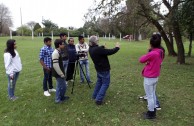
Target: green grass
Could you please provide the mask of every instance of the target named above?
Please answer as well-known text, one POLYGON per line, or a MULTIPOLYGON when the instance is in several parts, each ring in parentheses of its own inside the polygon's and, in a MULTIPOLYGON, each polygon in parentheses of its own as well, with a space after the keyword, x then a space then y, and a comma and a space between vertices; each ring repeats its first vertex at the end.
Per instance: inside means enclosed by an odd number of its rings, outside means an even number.
MULTIPOLYGON (((146 107, 147 103, 138 99, 139 95, 144 95, 143 83, 143 79, 141 76, 141 71, 144 65, 139 63, 138 59, 141 55, 146 53, 148 45, 148 41, 132 42, 122 41, 120 51, 116 54, 109 57, 111 66, 111 84, 107 92, 104 105, 99 107, 95 105, 93 100, 91 100, 94 84, 92 85, 90 90, 87 85, 79 85, 79 76, 77 76, 73 96, 71 93, 71 83, 67 90, 67 94, 71 99, 63 104, 55 104, 54 101, 55 93, 50 97, 43 96, 42 83, 43 74, 41 66, 40 66, 38 57, 40 48, 43 46, 42 38, 36 38, 32 40, 28 37, 14 37, 17 41, 18 51, 22 60, 23 68, 16 86, 16 94, 20 98, 16 101, 12 102, 7 99, 7 80, 3 60, 3 52, 7 38, 4 37, 0 39, 0 50, 1 54, 0 67, 0 126, 78 126, 152 126, 193 126, 194 124, 194 57, 186 58, 187 65, 179 65, 175 64, 176 60, 176 57, 166 57, 163 63, 161 74, 157 88, 157 92, 161 104, 162 110, 157 112, 157 119, 153 121, 143 120, 141 115, 143 111, 147 111, 146 107)), ((101 39, 100 42, 102 44, 106 42, 107 46, 111 48, 114 47, 115 42, 120 40, 107 40, 101 39)), ((91 77, 94 82, 96 81, 96 73, 92 62, 90 59, 90 67, 91 77)), ((185 43, 186 52, 187 52, 188 43, 185 43)), ((191 54, 194 55, 194 48, 191 54)))

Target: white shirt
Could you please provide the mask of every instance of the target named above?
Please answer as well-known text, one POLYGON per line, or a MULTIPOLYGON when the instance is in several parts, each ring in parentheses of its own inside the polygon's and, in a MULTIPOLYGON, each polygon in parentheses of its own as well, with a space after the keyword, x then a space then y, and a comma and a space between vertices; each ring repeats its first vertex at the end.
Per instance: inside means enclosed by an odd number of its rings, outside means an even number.
POLYGON ((13 58, 10 53, 6 52, 5 54, 4 52, 4 62, 6 71, 6 75, 7 74, 11 76, 15 74, 13 73, 20 72, 22 70, 22 66, 20 57, 17 51, 15 49, 16 56, 13 58))
POLYGON ((76 51, 78 54, 82 54, 83 55, 79 57, 79 60, 87 60, 88 59, 88 55, 89 47, 87 43, 85 42, 82 44, 79 43, 75 45, 76 49, 76 51))

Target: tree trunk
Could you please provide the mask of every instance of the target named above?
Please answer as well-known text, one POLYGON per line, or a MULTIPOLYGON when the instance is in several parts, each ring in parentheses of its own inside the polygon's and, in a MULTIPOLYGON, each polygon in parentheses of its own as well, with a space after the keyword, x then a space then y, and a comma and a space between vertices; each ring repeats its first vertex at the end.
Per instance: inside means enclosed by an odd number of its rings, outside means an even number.
POLYGON ((171 56, 177 56, 176 52, 174 51, 174 47, 172 42, 171 44, 164 30, 160 24, 159 25, 158 21, 154 20, 152 20, 152 22, 158 30, 160 33, 166 45, 168 51, 168 55, 171 56))
POLYGON ((135 30, 135 32, 134 37, 135 41, 139 41, 138 36, 139 38, 139 34, 137 30, 135 30))
POLYGON ((177 62, 179 64, 185 64, 185 53, 184 46, 182 40, 181 34, 180 31, 179 24, 175 19, 173 22, 173 31, 177 46, 178 53, 177 62))
POLYGON ((189 41, 190 41, 189 47, 188 56, 191 57, 192 47, 192 37, 193 39, 192 34, 191 32, 190 35, 189 41))

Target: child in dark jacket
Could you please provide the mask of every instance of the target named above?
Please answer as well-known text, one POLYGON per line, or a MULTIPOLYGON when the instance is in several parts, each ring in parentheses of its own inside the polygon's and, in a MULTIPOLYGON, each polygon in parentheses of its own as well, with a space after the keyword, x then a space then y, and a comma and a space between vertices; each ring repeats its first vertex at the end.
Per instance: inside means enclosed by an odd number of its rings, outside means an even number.
POLYGON ((76 58, 77 58, 75 45, 74 44, 74 39, 73 38, 69 38, 68 43, 68 47, 69 61, 67 70, 67 74, 66 81, 70 81, 69 80, 73 81, 73 77, 75 66, 76 58))

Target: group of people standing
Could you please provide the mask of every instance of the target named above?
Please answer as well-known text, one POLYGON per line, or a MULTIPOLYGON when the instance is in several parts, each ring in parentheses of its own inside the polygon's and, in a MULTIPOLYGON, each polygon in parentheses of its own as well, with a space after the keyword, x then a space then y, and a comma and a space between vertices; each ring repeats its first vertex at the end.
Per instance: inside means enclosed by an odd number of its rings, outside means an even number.
MULTIPOLYGON (((67 34, 61 32, 60 37, 60 38, 55 40, 54 44, 55 46, 55 50, 52 48, 51 43, 51 38, 47 37, 43 40, 45 45, 41 48, 39 57, 40 61, 41 66, 42 64, 44 74, 43 85, 44 95, 47 96, 51 96, 50 92, 56 92, 56 98, 55 102, 61 102, 65 100, 61 99, 57 99, 57 97, 58 92, 60 96, 60 91, 64 94, 68 81, 74 81, 73 78, 76 60, 80 62, 81 67, 86 69, 86 78, 89 83, 92 83, 90 79, 89 67, 88 54, 89 47, 87 43, 84 41, 84 37, 80 35, 78 38, 79 42, 75 46, 74 43, 74 38, 69 38, 68 43, 66 42, 67 38, 67 34), (57 81, 57 85, 56 89, 53 88, 52 80, 52 76, 54 76, 55 77, 57 81), (63 85, 64 86, 60 88, 57 86, 59 85, 63 85), (58 87, 60 90, 56 90, 58 89, 58 87), (60 84, 63 83, 65 84, 60 84)), ((80 76, 81 80, 80 83, 84 83, 84 79, 83 72, 80 67, 80 76)))
MULTIPOLYGON (((60 38, 55 40, 54 43, 55 49, 52 48, 52 39, 48 37, 44 38, 44 43, 45 45, 41 48, 39 57, 40 63, 42 66, 44 75, 43 84, 44 96, 51 96, 50 92, 56 92, 55 103, 61 103, 69 99, 69 97, 65 96, 67 83, 68 81, 72 81, 75 67, 75 63, 76 61, 80 62, 82 68, 86 68, 86 78, 89 83, 93 83, 90 79, 89 67, 88 52, 94 64, 97 74, 97 79, 96 83, 92 97, 97 105, 102 105, 108 88, 110 84, 110 66, 108 56, 114 54, 119 51, 120 47, 120 43, 116 43, 115 48, 111 49, 108 49, 104 46, 99 46, 99 40, 97 36, 91 36, 89 39, 89 45, 85 42, 83 36, 78 36, 79 43, 74 46, 74 39, 69 37, 68 43, 66 42, 67 36, 65 33, 61 33, 60 38), (52 77, 55 77, 57 84, 55 90, 53 87, 52 77)), ((139 61, 146 64, 142 72, 144 79, 144 87, 147 98, 148 104, 148 111, 144 115, 144 119, 154 119, 156 116, 157 99, 156 96, 156 86, 158 82, 158 78, 160 74, 161 65, 164 58, 164 50, 161 46, 161 35, 156 34, 151 37, 150 42, 150 48, 147 54, 140 57, 139 61)), ((18 78, 19 74, 22 69, 21 59, 16 49, 16 41, 11 39, 7 41, 7 47, 4 54, 4 60, 6 72, 8 79, 8 93, 9 99, 14 101, 18 98, 14 94, 16 82, 18 78)), ((80 77, 81 79, 80 83, 84 83, 84 79, 82 71, 80 69, 80 77)))

